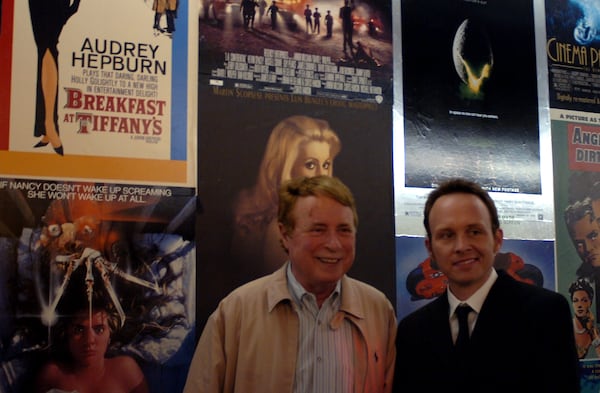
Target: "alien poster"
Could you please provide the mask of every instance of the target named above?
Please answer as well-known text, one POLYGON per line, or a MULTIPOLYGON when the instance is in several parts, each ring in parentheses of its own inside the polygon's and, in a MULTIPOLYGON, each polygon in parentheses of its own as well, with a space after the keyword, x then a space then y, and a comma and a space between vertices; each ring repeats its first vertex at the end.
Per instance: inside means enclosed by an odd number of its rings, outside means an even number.
POLYGON ((532 1, 514 0, 500 1, 478 0, 403 0, 401 6, 405 172, 405 183, 407 187, 433 188, 442 180, 459 175, 476 181, 490 191, 508 193, 541 194, 540 155, 534 14, 532 1))
POLYGON ((546 32, 547 36, 546 47, 550 93, 550 107, 555 108, 593 112, 599 112, 600 105, 600 0, 546 0, 546 32))
POLYGON ((77 362, 93 365, 95 360, 104 359, 105 366, 118 361, 132 376, 136 371, 153 393, 182 391, 195 342, 195 198, 193 189, 172 187, 109 183, 49 181, 0 177, 0 256, 2 275, 0 286, 0 356, 3 366, 0 370, 0 390, 4 392, 30 392, 42 387, 47 391, 52 385, 42 384, 44 372, 51 364, 69 364, 76 369, 77 362), (93 319, 94 337, 82 336, 93 319), (95 322, 98 312, 108 322, 95 322))

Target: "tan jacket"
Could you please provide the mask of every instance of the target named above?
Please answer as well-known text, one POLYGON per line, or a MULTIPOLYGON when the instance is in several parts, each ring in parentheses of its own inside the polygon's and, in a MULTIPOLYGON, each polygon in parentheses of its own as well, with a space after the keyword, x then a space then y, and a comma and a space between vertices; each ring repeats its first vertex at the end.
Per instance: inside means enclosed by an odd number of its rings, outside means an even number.
MULTIPOLYGON (((189 372, 184 393, 274 393, 292 393, 296 363, 299 323, 287 285, 286 270, 285 266, 268 276, 263 277, 239 287, 221 301, 217 309, 210 317, 200 338, 189 372)), ((340 324, 345 317, 352 325, 354 346, 355 384, 355 393, 391 393, 395 358, 396 319, 393 307, 383 293, 360 281, 344 276, 341 282, 341 309, 332 321, 331 325, 340 324)))

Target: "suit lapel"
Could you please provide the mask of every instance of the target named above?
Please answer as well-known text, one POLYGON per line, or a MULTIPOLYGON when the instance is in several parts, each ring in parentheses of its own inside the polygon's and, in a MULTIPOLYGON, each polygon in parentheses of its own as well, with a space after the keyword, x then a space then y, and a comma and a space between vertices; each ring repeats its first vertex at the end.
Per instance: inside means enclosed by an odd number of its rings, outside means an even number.
POLYGON ((476 348, 480 346, 476 342, 484 342, 497 334, 506 321, 505 316, 507 315, 506 304, 512 304, 506 300, 514 294, 511 283, 511 279, 507 277, 504 273, 500 271, 497 279, 491 289, 482 306, 481 312, 477 318, 477 322, 471 336, 471 340, 476 348))
POLYGON ((430 332, 429 333, 433 351, 437 352, 440 364, 447 364, 451 363, 451 356, 453 349, 453 345, 449 322, 449 305, 446 292, 431 303, 430 313, 430 317, 432 321, 429 327, 430 332))

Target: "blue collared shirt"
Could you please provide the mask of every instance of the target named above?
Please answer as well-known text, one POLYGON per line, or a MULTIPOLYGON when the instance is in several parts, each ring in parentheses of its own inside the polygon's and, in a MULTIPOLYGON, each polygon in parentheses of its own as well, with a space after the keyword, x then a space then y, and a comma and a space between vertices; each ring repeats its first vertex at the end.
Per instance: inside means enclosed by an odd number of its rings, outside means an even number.
POLYGON ((339 280, 331 295, 325 300, 319 309, 315 295, 306 291, 294 276, 291 270, 291 264, 288 264, 287 273, 288 287, 292 296, 299 321, 299 345, 296 364, 296 371, 294 383, 294 393, 341 393, 352 392, 354 377, 352 335, 351 324, 345 320, 340 324, 330 324, 339 310, 341 301, 341 284, 339 280))

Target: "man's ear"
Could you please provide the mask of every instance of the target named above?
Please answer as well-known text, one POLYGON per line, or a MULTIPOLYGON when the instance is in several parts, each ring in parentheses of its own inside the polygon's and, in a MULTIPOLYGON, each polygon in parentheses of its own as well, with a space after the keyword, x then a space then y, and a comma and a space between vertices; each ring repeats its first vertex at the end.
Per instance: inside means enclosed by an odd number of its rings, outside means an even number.
POLYGON ((500 228, 498 228, 495 233, 494 236, 494 254, 496 254, 501 249, 503 242, 503 230, 500 228))
POLYGON ((279 240, 279 244, 287 255, 289 252, 287 244, 289 236, 288 237, 288 232, 283 224, 282 224, 278 222, 279 240))
POLYGON ((425 237, 424 243, 425 247, 427 250, 430 257, 431 257, 432 252, 431 247, 431 243, 429 237, 425 237))
POLYGON ((280 222, 278 222, 278 226, 280 238, 283 246, 286 250, 287 248, 287 243, 288 237, 289 237, 287 228, 280 222))
POLYGON ((425 244, 425 246, 428 252, 431 267, 437 270, 438 268, 439 270, 437 263, 434 258, 433 255, 432 251, 431 244, 429 237, 426 237, 424 242, 425 244))

